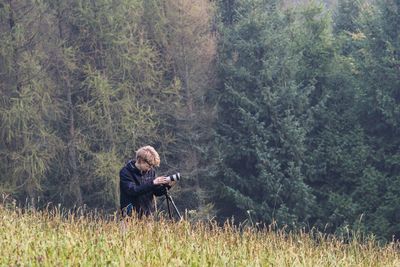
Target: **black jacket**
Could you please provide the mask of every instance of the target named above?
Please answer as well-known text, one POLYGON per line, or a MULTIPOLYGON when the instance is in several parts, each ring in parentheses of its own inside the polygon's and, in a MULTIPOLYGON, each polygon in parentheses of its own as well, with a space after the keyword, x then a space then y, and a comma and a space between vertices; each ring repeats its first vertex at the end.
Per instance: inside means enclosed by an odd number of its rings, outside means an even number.
POLYGON ((166 188, 162 186, 153 184, 153 180, 155 179, 155 171, 152 169, 145 173, 142 173, 135 165, 135 161, 130 161, 120 170, 120 205, 123 215, 130 215, 132 208, 136 211, 139 216, 146 215, 150 215, 154 210, 154 195, 159 196, 165 194, 166 188))

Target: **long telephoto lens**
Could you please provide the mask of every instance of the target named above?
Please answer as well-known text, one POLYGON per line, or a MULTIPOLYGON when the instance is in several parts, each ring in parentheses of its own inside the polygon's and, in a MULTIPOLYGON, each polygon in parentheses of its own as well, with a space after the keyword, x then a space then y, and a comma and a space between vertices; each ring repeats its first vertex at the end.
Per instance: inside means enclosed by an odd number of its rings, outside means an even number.
POLYGON ((174 181, 179 181, 181 176, 179 172, 168 176, 167 175, 167 179, 169 182, 174 181))

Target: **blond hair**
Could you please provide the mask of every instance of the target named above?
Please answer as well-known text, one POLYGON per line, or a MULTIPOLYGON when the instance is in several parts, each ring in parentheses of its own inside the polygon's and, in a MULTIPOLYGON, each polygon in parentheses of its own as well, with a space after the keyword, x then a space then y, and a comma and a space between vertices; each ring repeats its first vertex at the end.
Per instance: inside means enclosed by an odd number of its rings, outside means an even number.
POLYGON ((158 152, 151 146, 146 146, 139 148, 136 152, 136 160, 142 159, 143 160, 152 166, 157 167, 160 165, 160 158, 158 152))

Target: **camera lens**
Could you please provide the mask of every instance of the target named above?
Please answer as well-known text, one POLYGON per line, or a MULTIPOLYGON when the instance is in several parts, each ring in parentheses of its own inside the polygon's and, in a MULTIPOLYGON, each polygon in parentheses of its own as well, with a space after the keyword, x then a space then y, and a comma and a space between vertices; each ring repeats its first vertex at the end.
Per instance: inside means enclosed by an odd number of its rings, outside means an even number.
POLYGON ((180 173, 175 173, 177 174, 173 174, 167 177, 168 180, 171 181, 179 181, 180 179, 180 173))

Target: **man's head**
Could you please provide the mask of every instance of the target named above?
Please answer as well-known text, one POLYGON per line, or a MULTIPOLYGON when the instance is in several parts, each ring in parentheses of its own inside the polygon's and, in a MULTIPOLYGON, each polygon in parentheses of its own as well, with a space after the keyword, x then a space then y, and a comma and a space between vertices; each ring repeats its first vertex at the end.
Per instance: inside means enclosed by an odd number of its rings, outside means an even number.
POLYGON ((142 171, 147 171, 154 167, 158 167, 160 164, 160 159, 159 155, 155 149, 151 146, 146 146, 139 148, 136 152, 136 166, 142 171))

